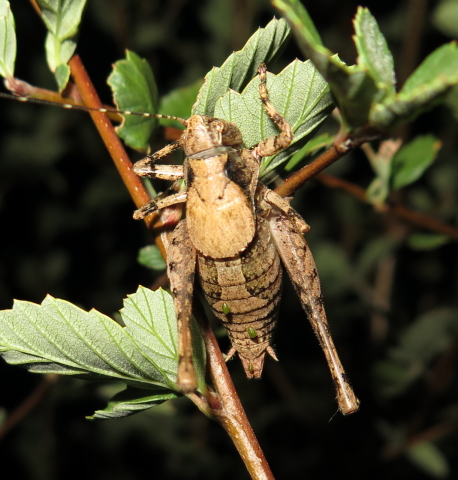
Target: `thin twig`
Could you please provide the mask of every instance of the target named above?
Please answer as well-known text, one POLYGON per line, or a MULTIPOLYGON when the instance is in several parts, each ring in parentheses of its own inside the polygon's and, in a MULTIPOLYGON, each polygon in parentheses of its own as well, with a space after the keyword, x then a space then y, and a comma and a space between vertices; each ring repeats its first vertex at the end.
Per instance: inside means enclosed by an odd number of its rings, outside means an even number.
POLYGON ((407 445, 410 448, 425 442, 438 440, 448 434, 452 433, 458 429, 458 420, 447 420, 422 431, 416 434, 409 438, 407 445))
POLYGON ((39 16, 41 16, 41 12, 40 8, 37 3, 36 0, 30 0, 31 3, 36 12, 39 16))
POLYGON ((151 286, 150 289, 154 291, 159 289, 160 288, 164 288, 169 285, 169 280, 168 276, 166 272, 164 272, 161 276, 156 279, 151 286))
POLYGON ((276 193, 283 197, 289 197, 309 180, 317 175, 352 150, 367 142, 378 140, 383 137, 385 133, 369 125, 365 125, 348 135, 346 131, 342 130, 338 133, 334 140, 334 145, 327 150, 312 162, 290 176, 280 185, 275 190, 276 193))
POLYGON ((31 394, 10 414, 0 428, 0 441, 38 405, 58 379, 58 375, 54 374, 48 374, 42 380, 31 394))
MULTIPOLYGON (((458 228, 447 224, 427 215, 423 214, 401 205, 393 204, 394 205, 387 204, 381 213, 394 215, 407 221, 421 228, 446 235, 458 242, 458 228)), ((370 203, 364 189, 347 181, 321 172, 316 178, 325 185, 332 188, 343 190, 359 200, 366 203, 370 203)))
POLYGON ((228 433, 235 445, 245 465, 253 480, 274 480, 274 477, 246 415, 221 353, 218 343, 208 323, 204 318, 203 308, 196 300, 193 304, 193 309, 205 342, 211 379, 216 391, 217 395, 210 391, 206 397, 210 410, 210 417, 216 419, 228 433))
MULTIPOLYGON (((139 208, 150 201, 149 195, 138 176, 132 171, 132 164, 122 144, 106 114, 101 112, 93 111, 89 111, 91 116, 119 173, 137 208, 139 208)), ((69 62, 72 76, 77 86, 83 100, 86 105, 92 108, 103 108, 93 85, 78 55, 75 55, 69 62)), ((158 227, 158 214, 151 214, 143 219, 149 228, 158 227)), ((156 234, 155 241, 158 247, 165 258, 166 253, 163 245, 160 236, 156 234)))
POLYGON ((323 170, 344 156, 347 152, 338 151, 336 147, 332 146, 315 160, 290 176, 280 185, 275 190, 275 192, 283 197, 289 197, 298 189, 309 180, 314 177, 323 170))
POLYGON ((448 420, 435 425, 424 430, 410 437, 403 445, 396 447, 392 445, 388 445, 381 451, 380 457, 384 460, 391 460, 405 453, 409 449, 426 442, 431 442, 439 440, 445 436, 455 432, 458 428, 458 420, 448 420))

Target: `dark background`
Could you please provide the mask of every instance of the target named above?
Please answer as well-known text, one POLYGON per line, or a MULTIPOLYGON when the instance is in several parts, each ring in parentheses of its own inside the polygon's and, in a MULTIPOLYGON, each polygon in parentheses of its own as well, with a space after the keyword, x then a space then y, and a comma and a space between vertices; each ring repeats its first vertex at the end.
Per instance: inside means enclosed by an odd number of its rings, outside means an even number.
MULTIPOLYGON (((456 317, 457 253, 454 242, 426 252, 408 246, 412 227, 313 180, 295 196, 295 205, 313 229, 307 235, 321 275, 326 307, 337 346, 355 390, 362 401, 361 412, 346 418, 336 414, 333 386, 322 353, 295 296, 287 281, 275 344, 280 363, 268 362, 262 381, 246 381, 238 360, 228 364, 246 411, 277 479, 301 478, 416 479, 457 475, 458 386, 455 371, 458 340, 456 322, 436 334, 443 336, 442 347, 425 361, 421 351, 401 372, 412 374, 414 381, 398 381, 396 365, 389 363, 394 348, 402 346, 402 335, 426 314, 456 317), (423 465, 415 465, 414 447, 425 447, 423 465)), ((111 315, 122 307, 122 300, 140 284, 152 286, 157 274, 138 265, 137 250, 151 241, 143 224, 130 218, 134 207, 87 114, 62 109, 0 101, 0 240, 0 308, 10 308, 14 298, 40 303, 47 294, 111 315)), ((2 478, 19 480, 187 478, 212 479, 249 478, 236 451, 221 427, 207 419, 187 399, 179 399, 126 419, 89 422, 84 417, 105 406, 116 387, 61 377, 30 413, 3 438, 0 451, 2 478)), ((88 0, 77 50, 106 104, 111 102, 106 80, 113 63, 131 49, 151 62, 161 95, 199 79, 214 65, 219 66, 232 51, 240 49, 259 26, 265 26, 276 13, 265 0, 208 1, 88 0)), ((408 138, 433 131, 444 143, 439 158, 423 178, 397 196, 403 203, 449 223, 456 223, 457 121, 445 105, 420 118, 401 134, 408 138)), ((438 2, 366 1, 393 51, 399 81, 431 51, 449 40, 430 20, 438 2), (416 13, 426 2, 426 16, 409 24, 408 8, 413 2, 416 13), (419 41, 418 53, 410 44, 419 41)), ((46 30, 26 0, 12 0, 18 35, 17 77, 41 87, 55 89, 54 81, 47 69, 43 46, 46 30)), ((355 63, 351 21, 359 2, 347 0, 304 1, 327 46, 350 64, 355 63)), ((44 381, 42 377, 0 362, 0 415, 6 419, 44 381)), ((328 171, 366 188, 374 175, 362 152, 354 152, 328 171)), ((296 57, 304 58, 292 39, 272 71, 277 72, 296 57)), ((420 334, 420 344, 437 343, 435 329, 420 334)), ((229 346, 219 330, 223 350, 229 346)), ((336 131, 332 120, 325 128, 336 131)))

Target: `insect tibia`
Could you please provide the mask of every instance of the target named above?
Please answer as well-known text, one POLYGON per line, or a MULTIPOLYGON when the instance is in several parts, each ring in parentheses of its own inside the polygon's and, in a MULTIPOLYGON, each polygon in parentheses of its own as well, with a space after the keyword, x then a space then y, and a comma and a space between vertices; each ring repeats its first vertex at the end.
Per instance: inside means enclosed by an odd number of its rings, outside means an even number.
POLYGON ((154 178, 162 178, 168 180, 175 180, 178 178, 183 178, 183 166, 164 166, 154 165, 156 161, 170 154, 181 146, 178 140, 168 145, 155 153, 144 158, 135 163, 133 169, 134 173, 140 176, 146 176, 154 178), (162 177, 157 174, 163 171, 172 172, 172 177, 168 178, 166 177, 162 177))

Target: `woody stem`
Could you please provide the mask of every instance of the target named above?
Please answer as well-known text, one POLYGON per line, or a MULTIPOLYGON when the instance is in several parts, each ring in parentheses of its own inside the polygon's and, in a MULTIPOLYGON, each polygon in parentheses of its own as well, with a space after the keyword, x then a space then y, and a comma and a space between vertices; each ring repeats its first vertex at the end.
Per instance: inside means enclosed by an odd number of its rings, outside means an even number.
MULTIPOLYGON (((98 111, 89 111, 92 119, 119 173, 137 208, 139 208, 150 201, 149 195, 140 179, 132 170, 132 164, 111 122, 106 114, 98 111)), ((84 102, 88 106, 92 108, 102 108, 103 106, 91 81, 78 55, 74 55, 69 63, 72 76, 84 102)), ((152 227, 158 227, 158 214, 152 214, 147 216, 144 220, 150 230, 152 227)), ((159 235, 155 235, 155 241, 165 259, 165 249, 159 235)))
POLYGON ((200 409, 206 414, 220 423, 231 438, 253 480, 275 480, 273 475, 244 410, 223 358, 215 336, 204 316, 204 309, 196 300, 193 305, 193 310, 203 336, 207 352, 211 378, 216 392, 216 396, 209 390, 206 395, 208 410, 200 409))

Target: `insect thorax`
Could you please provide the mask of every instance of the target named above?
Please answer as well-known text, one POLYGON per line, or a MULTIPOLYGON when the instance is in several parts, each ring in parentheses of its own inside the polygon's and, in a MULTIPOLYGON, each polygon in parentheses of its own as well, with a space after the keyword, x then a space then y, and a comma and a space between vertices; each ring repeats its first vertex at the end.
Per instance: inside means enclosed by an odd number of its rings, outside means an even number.
POLYGON ((233 123, 203 115, 193 115, 187 121, 187 128, 180 141, 186 156, 190 156, 201 153, 212 148, 218 147, 229 146, 238 149, 242 148, 243 142, 242 135, 238 127, 233 123))

